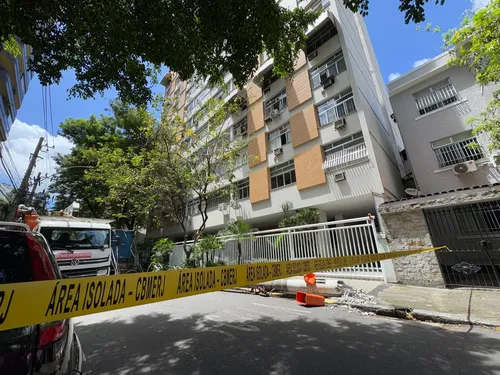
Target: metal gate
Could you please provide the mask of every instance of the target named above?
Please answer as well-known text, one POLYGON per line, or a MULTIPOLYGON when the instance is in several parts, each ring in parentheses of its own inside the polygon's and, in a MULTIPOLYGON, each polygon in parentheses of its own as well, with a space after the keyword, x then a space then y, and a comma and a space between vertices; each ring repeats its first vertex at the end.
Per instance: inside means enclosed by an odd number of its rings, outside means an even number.
POLYGON ((500 287, 500 201, 492 201, 471 204, 467 204, 448 207, 425 209, 424 212, 434 246, 447 245, 451 251, 437 251, 438 260, 447 286, 500 287))

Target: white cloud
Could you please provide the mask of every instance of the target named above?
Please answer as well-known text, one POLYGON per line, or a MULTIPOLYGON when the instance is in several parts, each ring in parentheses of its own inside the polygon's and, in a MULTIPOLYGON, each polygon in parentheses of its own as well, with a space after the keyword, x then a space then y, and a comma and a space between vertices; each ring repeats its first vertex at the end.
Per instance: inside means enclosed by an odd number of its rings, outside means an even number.
POLYGON ((425 58, 418 60, 414 62, 412 66, 414 67, 412 68, 416 68, 424 64, 430 60, 431 59, 425 58))
POLYGON ((481 8, 485 6, 489 3, 489 0, 472 0, 472 6, 474 10, 481 8))
MULTIPOLYGON (((22 178, 28 166, 30 160, 30 156, 34 151, 40 137, 48 138, 48 147, 56 146, 53 148, 42 147, 42 151, 39 156, 43 158, 38 160, 32 176, 41 172, 42 176, 55 173, 55 162, 53 159, 56 153, 67 154, 71 151, 73 144, 65 138, 59 135, 53 136, 46 132, 46 130, 37 125, 31 125, 16 119, 12 126, 6 143, 19 173, 22 178)), ((51 182, 47 179, 42 183, 41 188, 46 188, 51 182)), ((47 145, 46 140, 44 145, 47 145)))
POLYGON ((388 77, 388 80, 391 81, 401 76, 401 73, 397 72, 393 73, 390 73, 388 77))

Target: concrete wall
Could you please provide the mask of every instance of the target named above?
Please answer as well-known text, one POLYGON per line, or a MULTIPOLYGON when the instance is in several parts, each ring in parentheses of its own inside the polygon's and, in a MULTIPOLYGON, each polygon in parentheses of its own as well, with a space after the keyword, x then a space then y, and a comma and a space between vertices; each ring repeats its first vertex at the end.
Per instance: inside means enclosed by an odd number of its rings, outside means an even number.
POLYGON ((487 137, 479 137, 478 141, 482 144, 485 155, 484 163, 480 163, 479 171, 455 176, 451 167, 439 168, 432 148, 431 142, 472 129, 471 125, 467 124, 467 120, 471 117, 479 114, 486 106, 495 87, 483 87, 477 84, 472 74, 465 68, 459 67, 447 68, 443 57, 439 57, 437 61, 423 67, 421 73, 430 75, 427 79, 420 78, 416 84, 411 83, 419 78, 414 71, 403 77, 400 86, 403 90, 398 92, 397 80, 388 86, 397 93, 391 95, 391 100, 409 158, 412 164, 417 183, 421 191, 426 194, 460 188, 500 182, 500 174, 498 169, 488 164, 487 137), (446 79, 450 80, 459 94, 459 101, 421 116, 415 104, 414 94, 430 86, 446 79))

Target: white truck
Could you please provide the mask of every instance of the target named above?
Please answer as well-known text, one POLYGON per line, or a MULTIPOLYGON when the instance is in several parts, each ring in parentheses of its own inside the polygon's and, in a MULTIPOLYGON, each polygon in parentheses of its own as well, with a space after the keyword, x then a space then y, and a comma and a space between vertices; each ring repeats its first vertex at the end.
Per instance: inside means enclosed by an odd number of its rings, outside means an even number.
POLYGON ((40 232, 46 239, 49 244, 51 249, 54 254, 63 277, 70 278, 79 277, 108 275, 116 272, 116 261, 112 248, 112 230, 110 224, 111 220, 70 217, 39 216, 34 231, 40 232))
POLYGON ((69 278, 106 275, 118 273, 117 260, 111 247, 115 245, 110 224, 112 220, 74 217, 73 213, 79 212, 79 204, 75 202, 64 210, 55 213, 51 216, 39 216, 32 207, 19 206, 18 211, 21 218, 32 230, 40 233, 44 236, 51 248, 63 277, 69 278))

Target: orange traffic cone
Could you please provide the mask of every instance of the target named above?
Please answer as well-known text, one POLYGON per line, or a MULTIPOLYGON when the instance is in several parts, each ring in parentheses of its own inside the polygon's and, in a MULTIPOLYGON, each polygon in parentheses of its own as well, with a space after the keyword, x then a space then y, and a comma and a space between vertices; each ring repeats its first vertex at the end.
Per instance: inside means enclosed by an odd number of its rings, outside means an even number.
POLYGON ((296 293, 296 302, 300 305, 308 307, 319 306, 324 306, 325 304, 325 298, 322 296, 317 295, 309 293, 301 292, 300 291, 296 293))
POLYGON ((306 284, 312 286, 316 284, 316 275, 312 273, 309 273, 304 276, 304 281, 305 279, 306 284))

